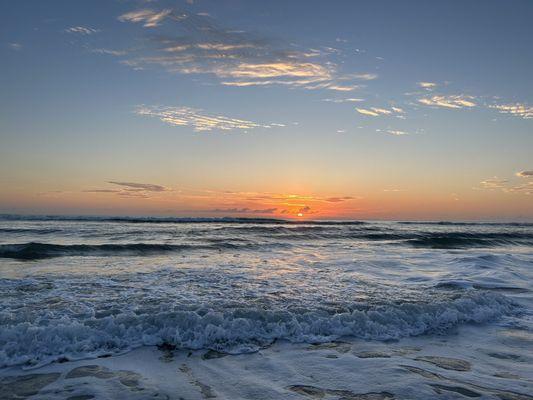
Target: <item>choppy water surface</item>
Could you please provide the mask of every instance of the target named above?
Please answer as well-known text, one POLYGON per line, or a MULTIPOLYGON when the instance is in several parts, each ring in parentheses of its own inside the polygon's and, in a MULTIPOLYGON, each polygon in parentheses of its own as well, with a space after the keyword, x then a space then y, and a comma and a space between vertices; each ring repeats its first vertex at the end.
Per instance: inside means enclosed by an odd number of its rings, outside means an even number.
POLYGON ((254 351, 279 339, 312 343, 329 341, 344 336, 375 340, 387 340, 431 334, 453 334, 456 327, 468 324, 522 331, 527 336, 532 334, 531 301, 533 254, 533 224, 521 224, 362 222, 309 222, 291 223, 273 220, 212 220, 93 218, 25 218, 4 216, 0 221, 0 366, 18 365, 37 366, 61 359, 74 359, 119 353, 145 345, 167 344, 194 349, 206 348, 235 353, 254 351))

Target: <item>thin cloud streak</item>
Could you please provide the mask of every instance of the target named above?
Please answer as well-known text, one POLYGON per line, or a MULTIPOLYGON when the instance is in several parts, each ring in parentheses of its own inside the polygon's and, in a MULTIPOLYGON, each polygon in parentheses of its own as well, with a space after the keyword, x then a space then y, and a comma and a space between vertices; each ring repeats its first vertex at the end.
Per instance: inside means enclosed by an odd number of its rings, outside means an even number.
POLYGON ((356 108, 356 111, 361 114, 369 116, 377 117, 378 116, 387 116, 395 114, 403 114, 404 112, 405 111, 401 108, 396 107, 392 107, 389 109, 382 108, 376 107, 372 107, 368 108, 356 108))
POLYGON ((172 14, 172 9, 165 9, 158 12, 153 10, 147 9, 138 10, 126 13, 118 17, 119 21, 123 22, 142 23, 144 28, 153 28, 159 26, 164 19, 172 14))
POLYGON ((136 109, 136 114, 143 116, 150 116, 159 118, 162 121, 171 125, 180 126, 189 126, 198 132, 203 132, 215 130, 227 131, 236 130, 249 130, 259 128, 283 127, 283 124, 263 124, 247 120, 233 118, 220 115, 207 113, 202 110, 188 107, 179 107, 141 106, 136 109))
POLYGON ((425 105, 445 108, 456 109, 475 107, 477 104, 472 100, 476 99, 472 96, 462 95, 435 95, 435 96, 424 98, 418 99, 418 102, 425 105))
MULTIPOLYGON (((506 179, 499 179, 498 177, 494 177, 480 182, 481 187, 476 189, 500 190, 506 193, 517 193, 527 195, 533 195, 533 181, 528 181, 528 182, 516 185, 511 185, 510 181, 506 179)), ((533 171, 522 171, 530 174, 531 172, 533 176, 533 171)), ((518 175, 522 173, 516 173, 517 176, 523 177, 525 175, 518 175)))
POLYGON ((169 189, 163 186, 155 184, 145 183, 124 182, 118 181, 108 181, 107 183, 125 187, 130 189, 134 189, 153 192, 159 192, 168 191, 169 189))
POLYGON ((64 30, 64 32, 68 33, 86 35, 91 35, 100 32, 100 31, 101 30, 92 28, 80 26, 74 26, 76 27, 71 27, 64 30))
POLYGON ((529 106, 525 104, 517 103, 513 104, 509 104, 493 105, 488 107, 498 110, 500 113, 513 115, 525 119, 533 119, 533 106, 529 106))

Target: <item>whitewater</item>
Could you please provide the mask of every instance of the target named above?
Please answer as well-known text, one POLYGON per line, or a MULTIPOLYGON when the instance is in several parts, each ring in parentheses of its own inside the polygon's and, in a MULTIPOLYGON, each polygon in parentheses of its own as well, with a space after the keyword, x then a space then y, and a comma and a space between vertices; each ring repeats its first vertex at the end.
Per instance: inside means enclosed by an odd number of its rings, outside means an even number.
POLYGON ((532 316, 533 224, 521 223, 362 221, 288 221, 272 219, 214 218, 40 217, 0 215, 0 386, 3 398, 86 399, 97 398, 229 398, 360 399, 445 398, 530 399, 533 392, 533 320, 532 316))

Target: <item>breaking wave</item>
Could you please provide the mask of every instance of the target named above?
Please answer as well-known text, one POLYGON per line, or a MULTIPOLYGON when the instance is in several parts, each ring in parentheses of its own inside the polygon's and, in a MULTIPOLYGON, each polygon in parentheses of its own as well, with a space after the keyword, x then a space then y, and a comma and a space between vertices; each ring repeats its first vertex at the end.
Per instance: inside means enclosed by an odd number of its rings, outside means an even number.
POLYGON ((333 314, 321 311, 309 311, 267 310, 252 308, 235 308, 216 311, 207 307, 194 310, 174 310, 167 305, 160 305, 157 310, 138 308, 99 318, 94 315, 81 317, 69 316, 54 318, 53 311, 48 311, 35 323, 10 321, 7 315, 0 315, 3 327, 0 333, 0 366, 23 364, 30 367, 41 365, 61 359, 76 359, 96 357, 123 352, 146 345, 167 345, 178 348, 197 349, 209 349, 236 354, 256 351, 280 339, 292 342, 314 343, 331 341, 343 336, 348 336, 372 340, 387 340, 427 334, 439 334, 459 325, 469 323, 483 323, 516 312, 516 306, 507 298, 496 293, 473 291, 449 300, 441 300, 430 303, 403 303, 333 314))

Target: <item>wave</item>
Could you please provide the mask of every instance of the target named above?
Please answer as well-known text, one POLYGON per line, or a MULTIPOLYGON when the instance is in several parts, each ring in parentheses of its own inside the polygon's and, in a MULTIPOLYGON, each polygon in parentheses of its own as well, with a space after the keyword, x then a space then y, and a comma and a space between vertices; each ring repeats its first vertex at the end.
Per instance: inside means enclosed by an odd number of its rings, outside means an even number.
MULTIPOLYGON (((20 260, 35 260, 58 257, 71 256, 97 256, 101 257, 112 256, 143 256, 156 255, 191 250, 211 250, 220 251, 228 249, 255 249, 262 246, 250 242, 240 243, 232 243, 228 241, 212 241, 212 244, 174 244, 142 243, 114 244, 102 244, 94 245, 80 244, 68 245, 41 243, 35 242, 16 244, 4 244, 0 245, 0 258, 10 258, 20 260)), ((289 245, 280 243, 269 243, 268 247, 285 247, 289 245)))
POLYGON ((238 308, 220 311, 201 309, 197 311, 170 311, 162 306, 159 311, 138 309, 100 318, 92 317, 84 319, 64 316, 60 319, 54 319, 52 315, 41 318, 39 323, 5 323, 0 333, 0 366, 23 364, 30 366, 38 366, 60 359, 76 359, 120 353, 137 347, 167 344, 178 348, 197 349, 209 349, 235 354, 255 351, 280 339, 292 342, 314 343, 331 341, 346 336, 372 340, 387 340, 427 334, 441 334, 458 325, 470 323, 484 323, 497 318, 515 313, 517 306, 501 294, 475 291, 450 300, 424 304, 407 303, 334 314, 317 311, 303 311, 299 312, 238 308))
MULTIPOLYGON (((299 227, 295 228, 254 226, 248 227, 233 227, 229 230, 240 233, 263 235, 269 239, 276 239, 277 243, 270 240, 266 241, 256 237, 256 243, 240 237, 214 237, 206 236, 193 238, 200 241, 196 244, 134 243, 119 244, 115 243, 93 244, 62 244, 31 242, 16 244, 0 244, 0 258, 9 258, 23 260, 33 260, 66 256, 138 256, 153 255, 191 250, 212 250, 217 251, 231 249, 268 249, 274 247, 291 247, 291 241, 337 239, 349 241, 353 240, 355 245, 359 242, 385 242, 390 245, 408 245, 419 248, 442 249, 456 249, 478 247, 492 247, 508 245, 533 245, 533 232, 491 232, 487 233, 443 232, 424 233, 395 231, 389 232, 375 232, 364 229, 341 231, 318 229, 311 227, 299 227)), ((130 237, 127 232, 122 237, 130 237)))
POLYGON ((435 233, 416 234, 411 238, 406 238, 405 242, 415 247, 422 247, 440 249, 447 249, 471 247, 492 247, 506 245, 529 245, 533 244, 533 232, 477 232, 473 233, 459 232, 433 232, 435 233))
POLYGON ((228 228, 233 232, 239 233, 243 232, 270 236, 284 240, 305 240, 338 239, 362 241, 377 241, 386 242, 390 244, 409 245, 416 247, 422 247, 440 249, 446 249, 476 247, 492 247, 506 245, 533 245, 533 232, 475 232, 471 233, 463 232, 428 232, 406 231, 381 229, 374 227, 359 227, 355 229, 335 229, 319 226, 300 226, 296 227, 274 226, 245 226, 228 228))
POLYGON ((62 229, 52 228, 0 228, 0 233, 15 234, 34 234, 41 235, 49 234, 58 233, 62 232, 62 229))
POLYGON ((533 226, 533 223, 523 222, 486 222, 478 221, 474 222, 464 221, 398 221, 395 223, 402 225, 426 225, 449 226, 478 226, 476 225, 485 226, 505 226, 528 227, 533 226))

